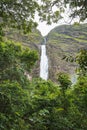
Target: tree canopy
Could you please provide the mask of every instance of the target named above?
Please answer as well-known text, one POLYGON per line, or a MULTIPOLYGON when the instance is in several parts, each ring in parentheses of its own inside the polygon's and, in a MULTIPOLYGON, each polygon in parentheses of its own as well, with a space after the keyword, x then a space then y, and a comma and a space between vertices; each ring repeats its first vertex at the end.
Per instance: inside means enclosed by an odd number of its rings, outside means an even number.
POLYGON ((26 33, 26 31, 30 31, 32 27, 38 26, 37 25, 37 23, 35 21, 35 13, 38 12, 39 17, 40 15, 40 20, 43 21, 47 21, 47 24, 51 24, 53 22, 57 22, 61 17, 61 13, 64 12, 67 5, 68 4, 71 11, 69 12, 71 12, 70 16, 73 18, 76 18, 74 17, 79 16, 82 21, 86 19, 87 17, 87 9, 86 4, 87 6, 87 1, 85 0, 78 0, 80 1, 74 0, 42 0, 40 2, 37 0, 5 0, 1 0, 0 3, 0 22, 1 26, 4 25, 9 25, 13 27, 18 27, 16 28, 23 29, 26 33), (53 8, 57 6, 56 11, 53 11, 53 8))
POLYGON ((87 17, 87 1, 85 0, 49 0, 45 1, 47 0, 42 0, 42 5, 41 12, 40 10, 42 16, 41 16, 43 20, 46 20, 50 25, 52 21, 53 22, 57 22, 59 19, 60 17, 61 19, 61 13, 64 13, 67 7, 68 4, 69 7, 69 11, 70 9, 69 14, 70 12, 69 16, 74 19, 74 18, 78 16, 80 20, 80 21, 84 21, 87 17), (56 7, 56 11, 53 11, 53 8, 56 7))
POLYGON ((14 0, 16 1, 12 0, 1 0, 0 3, 0 20, 1 24, 13 26, 11 27, 18 27, 20 29, 27 30, 25 31, 31 30, 31 28, 37 25, 34 21, 35 11, 37 11, 38 7, 39 7, 37 1, 33 0, 14 0))

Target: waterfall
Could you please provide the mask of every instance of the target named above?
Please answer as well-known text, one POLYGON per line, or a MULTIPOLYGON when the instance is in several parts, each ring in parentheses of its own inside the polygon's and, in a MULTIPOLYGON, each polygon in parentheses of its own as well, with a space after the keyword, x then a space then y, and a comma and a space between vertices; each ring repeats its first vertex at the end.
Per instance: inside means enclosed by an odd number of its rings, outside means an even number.
POLYGON ((40 77, 45 80, 49 79, 48 78, 48 58, 46 54, 46 39, 44 37, 44 41, 42 45, 41 46, 41 54, 40 67, 40 77))

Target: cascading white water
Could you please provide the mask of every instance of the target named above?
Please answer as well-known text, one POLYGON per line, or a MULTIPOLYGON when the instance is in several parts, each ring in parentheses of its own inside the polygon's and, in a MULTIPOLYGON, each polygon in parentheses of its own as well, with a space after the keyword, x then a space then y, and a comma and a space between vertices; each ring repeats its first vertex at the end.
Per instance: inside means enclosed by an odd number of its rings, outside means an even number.
POLYGON ((40 67, 40 77, 45 80, 49 79, 48 78, 48 58, 46 54, 46 39, 44 37, 44 42, 41 46, 41 54, 40 67))
POLYGON ((72 75, 71 76, 71 80, 73 86, 77 81, 78 75, 74 74, 72 75))

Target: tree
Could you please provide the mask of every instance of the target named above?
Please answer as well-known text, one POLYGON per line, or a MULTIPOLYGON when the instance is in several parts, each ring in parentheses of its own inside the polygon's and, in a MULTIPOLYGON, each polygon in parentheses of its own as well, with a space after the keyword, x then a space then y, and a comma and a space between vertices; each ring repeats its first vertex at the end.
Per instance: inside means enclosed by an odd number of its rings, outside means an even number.
POLYGON ((0 3, 0 24, 2 28, 2 25, 8 25, 13 27, 17 27, 17 28, 25 30, 23 31, 25 32, 30 31, 33 27, 37 26, 37 23, 35 21, 35 12, 38 12, 39 17, 40 15, 40 20, 48 21, 46 22, 49 24, 51 24, 53 22, 57 22, 61 17, 61 13, 64 12, 67 5, 68 4, 70 8, 71 15, 70 16, 74 18, 77 16, 79 16, 82 21, 86 19, 87 17, 87 9, 86 4, 87 6, 87 0, 78 0, 80 1, 74 0, 62 0, 64 1, 58 0, 52 0, 54 1, 48 0, 41 0, 41 2, 38 2, 38 0, 6 0, 1 0, 0 3), (57 7, 57 10, 55 11, 53 11, 54 6, 55 7, 57 7))
POLYGON ((84 76, 82 75, 87 76, 87 50, 85 49, 81 49, 77 55, 76 57, 76 61, 78 65, 78 71, 80 75, 80 76, 84 76))
POLYGON ((77 129, 80 130, 86 130, 87 128, 87 77, 85 76, 83 77, 79 77, 79 78, 76 85, 74 85, 72 91, 71 91, 69 99, 70 101, 71 107, 70 105, 69 112, 69 120, 72 122, 73 126, 72 124, 73 129, 75 128, 77 130, 77 129))
POLYGON ((70 88, 71 83, 70 79, 68 75, 68 74, 61 72, 58 74, 58 81, 60 84, 61 89, 62 91, 66 91, 69 86, 70 88))
POLYGON ((38 7, 39 7, 37 1, 33 0, 29 1, 31 0, 14 0, 16 1, 12 0, 1 0, 0 3, 0 22, 1 26, 4 25, 4 26, 8 25, 14 27, 18 27, 16 28, 23 29, 25 31, 30 31, 31 29, 32 28, 36 26, 37 25, 35 21, 34 23, 35 11, 37 11, 38 7))
POLYGON ((26 113, 27 109, 29 112, 30 108, 30 102, 29 87, 30 83, 26 75, 23 74, 27 71, 26 70, 30 71, 36 61, 38 57, 37 52, 29 49, 30 48, 23 47, 20 45, 16 43, 9 41, 5 41, 7 42, 0 42, 0 130, 2 130, 7 129, 5 130, 11 129, 16 130, 18 129, 25 130, 29 129, 29 126, 30 124, 26 122, 25 118, 23 118, 26 113))
POLYGON ((86 4, 87 6, 87 0, 78 0, 80 1, 76 0, 52 0, 54 1, 46 0, 42 0, 42 3, 41 4, 39 13, 40 17, 40 18, 43 22, 44 20, 47 21, 47 24, 51 24, 52 22, 56 22, 62 17, 61 13, 64 13, 67 7, 68 5, 69 7, 70 12, 69 10, 70 13, 69 16, 73 19, 78 16, 80 20, 80 21, 84 21, 87 17, 87 9, 86 4), (55 8, 56 10, 55 12, 53 9, 55 7, 57 8, 55 8))
POLYGON ((67 93, 66 93, 70 86, 71 86, 71 82, 68 74, 64 73, 65 72, 60 72, 58 75, 58 81, 60 85, 61 95, 61 105, 64 110, 63 113, 63 115, 66 115, 68 110, 69 105, 69 101, 67 97, 67 93))
POLYGON ((24 117, 26 120, 27 121, 31 124, 30 130, 51 130, 53 126, 52 126, 54 122, 53 118, 54 110, 57 106, 59 109, 59 101, 60 91, 57 85, 56 85, 50 81, 45 81, 41 79, 33 79, 32 83, 31 81, 30 90, 30 95, 31 105, 31 109, 27 111, 26 112, 25 116, 24 117))
POLYGON ((4 81, 5 80, 15 81, 15 80, 19 82, 22 86, 25 84, 26 84, 26 76, 23 74, 27 71, 30 72, 30 71, 34 65, 38 58, 38 54, 37 51, 30 50, 29 48, 25 48, 25 49, 21 47, 23 46, 19 45, 18 44, 13 42, 8 41, 6 42, 0 42, 0 82, 4 81))
POLYGON ((7 80, 9 81, 3 81, 3 83, 0 83, 0 130, 6 130, 4 129, 8 130, 11 129, 15 130, 19 129, 18 130, 22 129, 20 130, 25 130, 29 129, 29 123, 27 124, 23 118, 24 114, 26 113, 27 109, 30 109, 29 104, 30 103, 28 89, 23 89, 21 85, 16 81, 10 82, 12 81, 7 80))

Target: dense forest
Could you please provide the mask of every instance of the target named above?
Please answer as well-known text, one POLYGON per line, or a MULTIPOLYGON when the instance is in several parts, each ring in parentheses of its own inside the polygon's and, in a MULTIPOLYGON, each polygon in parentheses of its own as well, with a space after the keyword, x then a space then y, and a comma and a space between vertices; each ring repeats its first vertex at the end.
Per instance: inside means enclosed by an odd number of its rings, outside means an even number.
MULTIPOLYGON (((61 1, 53 0, 52 2, 49 0, 42 0, 42 3, 39 5, 37 1, 21 0, 2 0, 0 3, 0 130, 87 130, 87 50, 83 48, 79 50, 77 54, 74 57, 70 55, 64 57, 63 60, 70 62, 74 62, 77 64, 77 68, 76 72, 78 76, 77 82, 73 85, 68 74, 64 72, 61 72, 56 75, 56 83, 49 80, 46 81, 40 78, 30 78, 27 76, 31 73, 39 58, 38 44, 37 46, 35 43, 33 48, 36 50, 30 49, 33 43, 33 39, 29 32, 33 30, 37 24, 33 21, 35 12, 37 10, 41 19, 42 20, 46 20, 50 25, 50 22, 57 22, 59 11, 47 13, 49 8, 50 11, 50 7, 55 5, 58 7, 61 3, 63 8, 65 7, 67 3, 70 4, 70 8, 74 11, 73 12, 70 17, 75 17, 76 15, 80 15, 80 20, 85 20, 87 16, 86 0, 80 0, 77 3, 77 0, 72 0, 70 3, 69 0, 64 0, 64 2, 62 5, 61 1), (21 31, 25 34, 28 39, 29 35, 31 40, 30 43, 30 48, 28 44, 25 45, 17 40, 19 39, 14 40, 13 37, 6 37, 6 27, 13 30, 17 29, 21 31), (29 21, 25 19, 30 18, 29 21), (77 11, 77 7, 79 7, 77 11), (53 17, 54 14, 54 19, 53 17)), ((39 35, 33 35, 38 38, 34 39, 37 43, 42 41, 42 37, 38 40, 39 35)), ((60 9, 61 12, 61 8, 60 9)))

